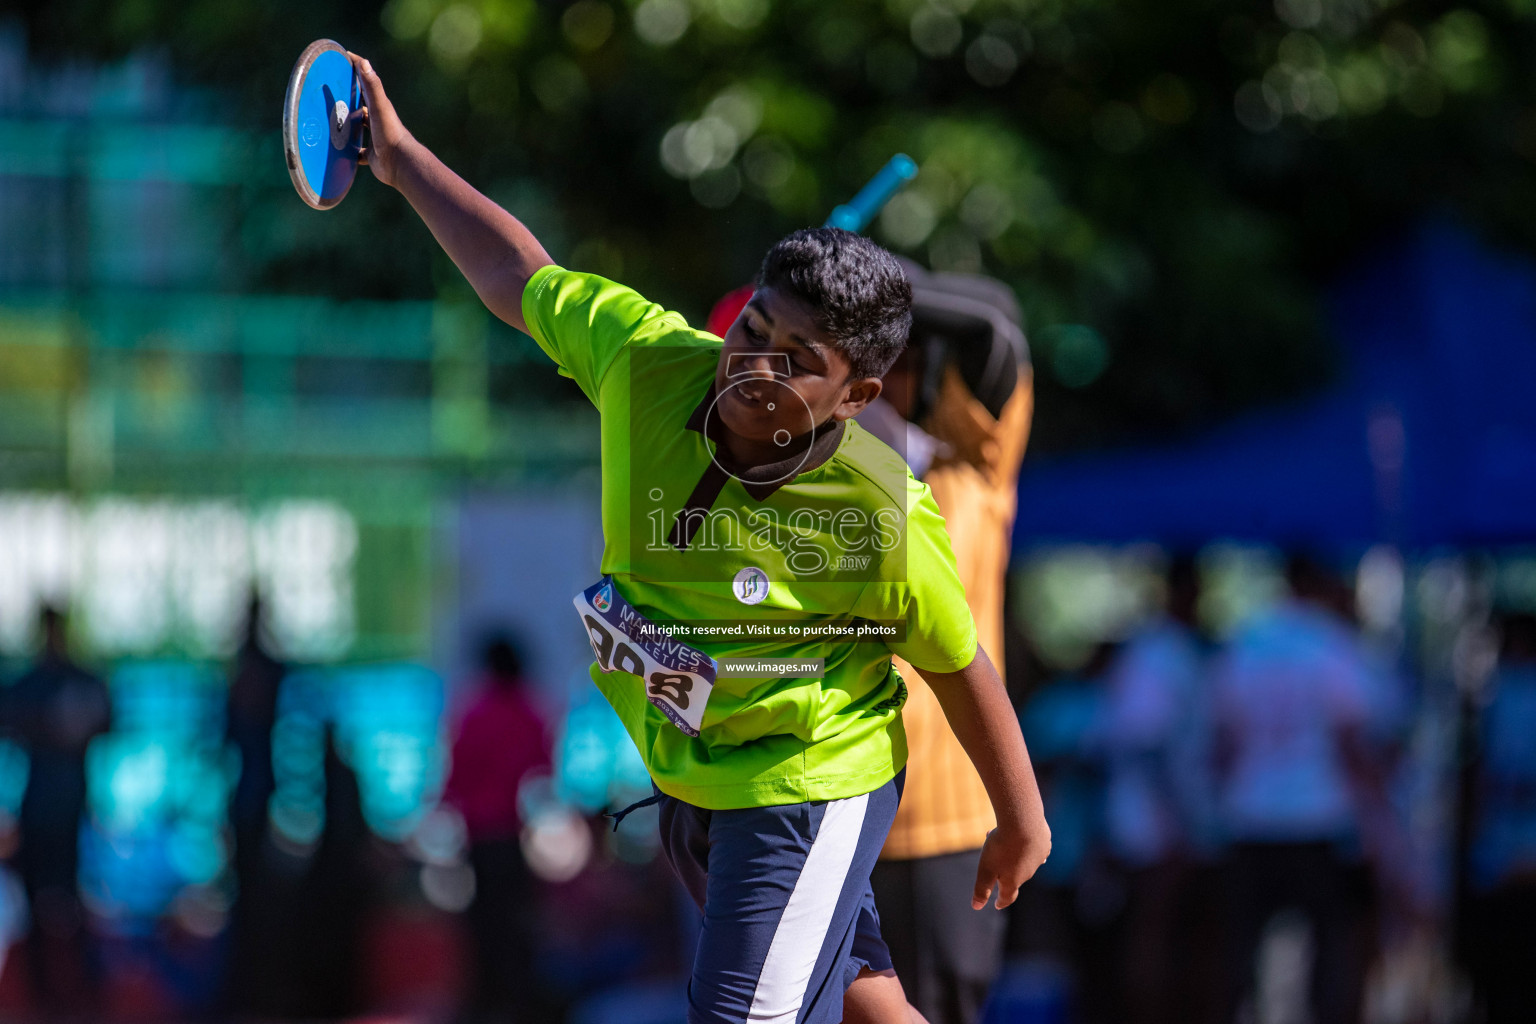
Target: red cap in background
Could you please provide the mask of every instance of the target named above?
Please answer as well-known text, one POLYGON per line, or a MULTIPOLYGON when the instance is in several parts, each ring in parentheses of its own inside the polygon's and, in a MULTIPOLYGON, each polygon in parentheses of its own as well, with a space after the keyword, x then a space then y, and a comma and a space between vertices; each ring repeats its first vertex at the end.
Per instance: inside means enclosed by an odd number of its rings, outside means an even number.
POLYGON ((709 315, 707 322, 707 331, 719 337, 723 337, 748 303, 755 291, 755 286, 747 285, 729 292, 715 304, 709 315))

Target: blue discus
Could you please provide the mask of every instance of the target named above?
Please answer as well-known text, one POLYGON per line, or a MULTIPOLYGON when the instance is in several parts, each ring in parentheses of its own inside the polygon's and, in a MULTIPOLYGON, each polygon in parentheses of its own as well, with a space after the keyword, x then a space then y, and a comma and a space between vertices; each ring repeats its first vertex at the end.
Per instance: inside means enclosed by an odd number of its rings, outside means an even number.
POLYGON ((330 209, 342 200, 356 176, 364 129, 359 111, 363 104, 361 86, 344 48, 330 39, 311 42, 296 62, 289 80, 284 105, 283 134, 286 163, 294 185, 303 200, 314 209, 330 209))

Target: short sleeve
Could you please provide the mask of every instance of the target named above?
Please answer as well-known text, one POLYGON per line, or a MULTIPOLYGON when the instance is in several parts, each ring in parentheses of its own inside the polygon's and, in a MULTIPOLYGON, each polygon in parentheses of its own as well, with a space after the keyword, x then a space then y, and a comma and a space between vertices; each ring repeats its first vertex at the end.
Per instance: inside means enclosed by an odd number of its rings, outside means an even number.
POLYGON ((574 379, 591 402, 600 408, 601 382, 620 353, 632 340, 667 321, 676 321, 675 326, 687 328, 681 316, 647 300, 628 287, 591 274, 570 271, 553 265, 541 268, 528 281, 521 304, 529 335, 555 362, 561 374, 574 379))
POLYGON ((876 621, 905 623, 905 637, 887 644, 891 652, 922 671, 949 673, 965 668, 975 659, 978 643, 976 627, 959 574, 945 523, 928 486, 909 477, 908 509, 902 543, 886 554, 878 577, 870 582, 860 599, 858 615, 876 621))

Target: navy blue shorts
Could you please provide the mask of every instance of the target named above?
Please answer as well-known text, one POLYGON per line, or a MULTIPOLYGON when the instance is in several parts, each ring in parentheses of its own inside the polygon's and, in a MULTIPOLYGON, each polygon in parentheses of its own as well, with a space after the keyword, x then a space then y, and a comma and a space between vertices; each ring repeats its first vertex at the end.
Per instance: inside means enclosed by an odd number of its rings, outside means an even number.
POLYGON ((869 879, 896 813, 905 772, 871 793, 847 799, 713 812, 664 795, 659 800, 661 846, 671 866, 705 916, 689 987, 689 1024, 742 1024, 747 1021, 780 1024, 835 1024, 842 1019, 843 992, 863 968, 891 970, 890 954, 881 935, 869 879))

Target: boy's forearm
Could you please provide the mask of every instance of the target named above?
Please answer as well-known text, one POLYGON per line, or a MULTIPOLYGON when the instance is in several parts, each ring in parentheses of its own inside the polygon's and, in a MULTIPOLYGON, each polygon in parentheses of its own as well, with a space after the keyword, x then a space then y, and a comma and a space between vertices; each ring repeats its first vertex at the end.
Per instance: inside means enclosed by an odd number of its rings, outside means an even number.
POLYGON ((472 187, 421 144, 412 139, 400 149, 395 184, 492 313, 520 330, 527 330, 522 315, 522 296, 527 283, 536 270, 553 262, 536 238, 516 218, 472 187))
POLYGON ((1044 827, 1043 805, 1016 714, 1001 679, 983 648, 978 647, 974 661, 965 669, 955 673, 921 673, 935 695, 954 734, 975 767, 990 798, 999 828, 1018 832, 1031 832, 1044 827))

